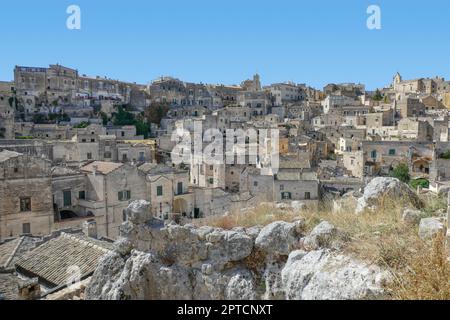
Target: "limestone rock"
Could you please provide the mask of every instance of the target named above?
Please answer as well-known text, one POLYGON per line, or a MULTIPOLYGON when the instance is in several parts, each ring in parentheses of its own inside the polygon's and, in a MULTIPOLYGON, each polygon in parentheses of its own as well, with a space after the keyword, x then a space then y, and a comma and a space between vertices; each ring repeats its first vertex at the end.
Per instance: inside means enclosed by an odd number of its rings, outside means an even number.
POLYGON ((418 210, 408 208, 404 210, 402 216, 402 220, 406 223, 410 225, 418 225, 421 219, 421 212, 422 211, 418 210))
POLYGON ((135 224, 144 223, 148 221, 151 217, 150 212, 151 205, 150 202, 143 200, 135 200, 130 204, 126 210, 126 215, 127 213, 128 220, 135 224))
POLYGON ((255 246, 260 249, 270 254, 283 255, 289 255, 297 241, 297 233, 296 231, 297 227, 295 223, 289 223, 282 221, 277 221, 268 225, 262 229, 255 241, 255 246))
POLYGON ((299 201, 292 201, 291 204, 292 209, 298 211, 306 209, 306 204, 299 201))
POLYGON ((250 272, 245 269, 234 271, 230 278, 225 291, 225 299, 230 300, 255 300, 258 298, 256 293, 255 282, 250 272))
POLYGON ((358 200, 359 199, 355 196, 356 192, 348 192, 341 197, 336 199, 333 199, 332 206, 332 212, 335 213, 342 213, 355 212, 358 200))
POLYGON ((308 236, 304 238, 303 243, 304 247, 309 250, 314 250, 325 247, 331 247, 333 241, 336 237, 338 235, 338 231, 336 227, 327 221, 323 221, 314 228, 308 236))
POLYGON ((295 300, 315 300, 319 299, 330 300, 381 298, 384 292, 382 288, 383 281, 388 280, 388 274, 377 267, 368 265, 352 259, 344 255, 334 253, 326 249, 322 250, 312 251, 306 254, 296 251, 292 252, 289 259, 282 271, 282 280, 286 293, 286 299, 295 300))
POLYGON ((422 206, 421 202, 417 195, 412 190, 409 186, 403 183, 399 180, 395 178, 385 177, 376 177, 367 184, 364 190, 363 196, 358 199, 356 208, 356 212, 360 213, 368 209, 374 209, 378 204, 381 198, 386 196, 399 199, 406 200, 413 206, 418 208, 422 206))
POLYGON ((440 233, 443 233, 445 236, 446 229, 444 224, 437 218, 424 218, 420 220, 419 229, 419 234, 420 238, 425 239, 431 238, 435 236, 440 233))

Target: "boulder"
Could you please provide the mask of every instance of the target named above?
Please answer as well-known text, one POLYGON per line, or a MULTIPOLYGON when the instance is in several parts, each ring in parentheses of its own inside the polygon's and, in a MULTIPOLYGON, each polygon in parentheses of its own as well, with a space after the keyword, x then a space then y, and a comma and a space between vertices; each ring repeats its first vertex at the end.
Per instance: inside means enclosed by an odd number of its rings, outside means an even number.
POLYGON ((297 243, 297 225, 294 223, 290 223, 282 221, 276 221, 264 227, 260 232, 258 236, 255 241, 255 246, 269 254, 281 255, 285 255, 287 256, 297 243))
POLYGON ((308 236, 303 239, 303 246, 308 250, 314 250, 325 247, 331 247, 333 240, 337 238, 338 233, 338 229, 332 224, 326 221, 323 221, 314 228, 308 236))
POLYGON ((395 178, 385 177, 376 177, 369 182, 364 189, 364 194, 357 200, 356 212, 361 213, 367 210, 375 209, 382 197, 390 197, 394 199, 400 199, 409 203, 414 207, 419 208, 423 206, 419 198, 408 185, 395 178))
POLYGON ((424 218, 420 220, 419 229, 419 234, 420 238, 425 239, 427 239, 432 238, 440 233, 444 234, 445 236, 446 228, 444 224, 440 219, 436 218, 424 218))
POLYGON ((383 283, 388 280, 389 275, 377 266, 369 265, 353 259, 345 255, 335 253, 327 249, 323 250, 312 251, 306 254, 301 251, 295 251, 291 253, 287 262, 281 273, 283 286, 285 289, 286 299, 293 300, 336 300, 359 299, 369 299, 382 298, 384 294, 383 283))
POLYGON ((131 202, 126 210, 126 213, 128 220, 135 224, 145 223, 146 222, 151 219, 151 215, 150 212, 151 206, 150 202, 143 200, 136 200, 132 202, 131 202))
POLYGON ((356 192, 347 192, 349 193, 345 193, 342 197, 335 199, 332 200, 332 212, 335 213, 342 213, 355 212, 356 206, 357 206, 358 198, 355 196, 356 192))
POLYGON ((299 201, 292 201, 291 204, 292 209, 298 211, 306 209, 306 204, 299 201))
POLYGON ((402 220, 406 223, 410 225, 418 225, 420 221, 422 212, 419 210, 417 210, 408 208, 404 210, 402 216, 402 220))

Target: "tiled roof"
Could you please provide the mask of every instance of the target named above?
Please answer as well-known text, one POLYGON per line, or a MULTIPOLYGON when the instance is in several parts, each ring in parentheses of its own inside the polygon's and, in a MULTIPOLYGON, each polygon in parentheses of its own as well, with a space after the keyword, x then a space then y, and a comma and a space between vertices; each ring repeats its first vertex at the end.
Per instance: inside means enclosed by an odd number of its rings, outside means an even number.
POLYGON ((123 164, 121 163, 105 162, 99 161, 95 161, 83 167, 82 166, 81 170, 87 172, 94 172, 94 168, 96 165, 96 171, 99 173, 104 174, 108 174, 117 169, 123 166, 123 164))
POLYGON ((9 271, 14 270, 16 260, 27 252, 31 250, 36 247, 36 243, 42 239, 38 237, 23 236, 9 241, 4 242, 0 244, 0 271, 9 271))
POLYGON ((19 278, 12 274, 6 273, 2 274, 1 272, 0 274, 0 300, 16 300, 19 298, 18 293, 19 278))
POLYGON ((80 268, 81 276, 84 276, 93 273, 101 257, 112 250, 112 244, 89 238, 85 236, 62 233, 59 237, 49 240, 20 258, 16 263, 17 270, 28 276, 40 277, 39 279, 49 285, 54 287, 65 284, 68 276, 67 272, 72 265, 80 268))
POLYGON ((22 240, 22 238, 17 238, 15 239, 7 242, 0 245, 0 270, 7 270, 14 255, 17 248, 20 244, 22 240))

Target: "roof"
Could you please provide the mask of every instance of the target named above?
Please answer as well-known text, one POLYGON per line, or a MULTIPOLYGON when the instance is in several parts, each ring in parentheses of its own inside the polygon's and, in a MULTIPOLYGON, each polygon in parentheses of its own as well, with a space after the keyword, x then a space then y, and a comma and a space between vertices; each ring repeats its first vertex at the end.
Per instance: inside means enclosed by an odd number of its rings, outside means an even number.
POLYGON ((112 244, 80 235, 62 233, 59 237, 49 240, 23 256, 16 261, 16 267, 18 271, 23 273, 28 276, 37 277, 46 284, 53 287, 65 284, 67 280, 67 272, 71 266, 79 267, 82 277, 90 274, 94 272, 100 259, 112 250, 112 244))
POLYGON ((279 164, 279 168, 282 169, 307 169, 311 168, 310 161, 306 159, 302 159, 298 160, 297 159, 295 160, 291 160, 285 161, 281 160, 279 164))
POLYGON ((18 238, 11 241, 9 241, 1 245, 0 246, 0 270, 6 270, 10 264, 10 261, 20 243, 22 239, 18 238))
POLYGON ((90 172, 93 173, 94 171, 98 172, 102 174, 108 174, 117 169, 123 166, 123 164, 121 163, 105 162, 99 161, 95 161, 91 163, 82 167, 81 170, 86 172, 90 172))
POLYGON ((22 155, 22 154, 17 152, 6 150, 4 150, 0 152, 0 162, 3 162, 9 160, 9 159, 17 157, 22 155))
POLYGON ((12 274, 6 273, 2 274, 1 272, 0 274, 0 300, 18 300, 19 298, 18 294, 19 278, 12 274))
POLYGON ((25 236, 1 243, 0 246, 0 271, 7 271, 14 270, 14 265, 17 259, 21 256, 35 247, 36 243, 40 238, 36 238, 25 236))
POLYGON ((51 168, 51 174, 53 177, 62 176, 67 176, 80 174, 82 173, 78 171, 67 167, 60 166, 56 166, 51 168))

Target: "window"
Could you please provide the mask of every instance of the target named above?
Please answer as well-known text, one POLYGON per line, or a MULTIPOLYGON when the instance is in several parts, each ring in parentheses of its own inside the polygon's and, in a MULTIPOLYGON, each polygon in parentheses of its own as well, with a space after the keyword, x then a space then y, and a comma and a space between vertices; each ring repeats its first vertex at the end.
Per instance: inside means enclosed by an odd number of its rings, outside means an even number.
POLYGON ((310 192, 305 192, 305 199, 307 200, 311 199, 311 197, 310 192))
POLYGON ((67 190, 63 191, 63 206, 66 207, 67 207, 72 205, 71 196, 71 190, 67 190))
POLYGON ((377 156, 377 152, 378 151, 374 150, 372 151, 371 152, 371 158, 375 159, 377 156))
POLYGON ((284 189, 284 185, 280 185, 280 190, 283 191, 284 189))
POLYGON ((209 184, 213 184, 214 183, 214 179, 213 178, 209 178, 209 184))
POLYGON ((111 152, 108 151, 104 153, 104 158, 111 158, 111 152))
POLYGON ((122 161, 127 161, 127 154, 122 154, 122 161))
POLYGON ((122 138, 123 137, 125 136, 125 132, 123 130, 121 133, 122 138))
POLYGON ((157 186, 157 196, 162 196, 163 194, 163 186, 157 186))
POLYGON ((30 223, 24 223, 22 226, 22 233, 25 234, 31 234, 31 227, 30 223))
POLYGON ((139 152, 139 161, 144 161, 145 159, 145 153, 143 152, 139 152))
POLYGON ((27 198, 21 198, 20 201, 20 211, 23 212, 27 212, 31 211, 31 198, 29 197, 25 197, 27 198))
POLYGON ((18 173, 18 171, 19 171, 17 167, 14 168, 14 173, 18 173))
POLYGON ((290 192, 283 192, 281 193, 281 197, 283 200, 287 200, 292 199, 292 196, 290 192))
POLYGON ((95 142, 95 139, 91 139, 91 142, 95 142))
POLYGON ((131 198, 131 192, 130 190, 127 190, 123 191, 119 191, 118 194, 118 199, 119 201, 123 201, 130 200, 131 198))
POLYGON ((92 159, 92 153, 88 152, 90 153, 87 153, 87 159, 90 160, 92 159))
POLYGON ((85 143, 86 141, 86 139, 82 139, 82 142, 85 143))
POLYGON ((389 151, 389 155, 393 155, 392 156, 396 154, 396 150, 394 149, 390 149, 389 151))
POLYGON ((177 193, 178 195, 183 194, 183 184, 182 182, 178 182, 177 185, 177 193))
POLYGON ((86 196, 85 191, 79 191, 79 195, 78 198, 82 200, 85 200, 86 198, 86 196))
POLYGON ((256 188, 258 186, 258 182, 256 181, 254 181, 253 184, 256 188))

